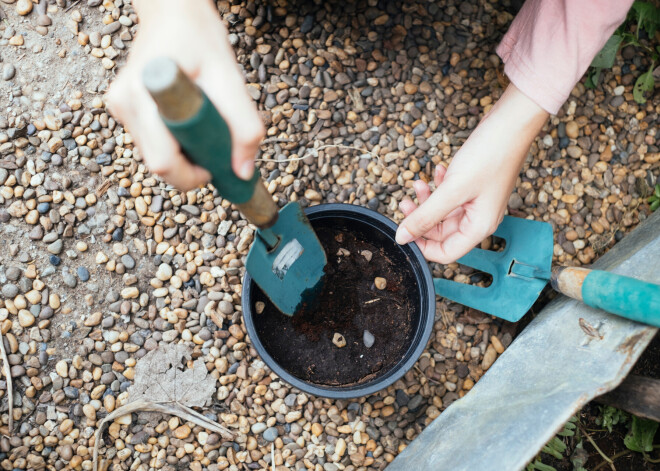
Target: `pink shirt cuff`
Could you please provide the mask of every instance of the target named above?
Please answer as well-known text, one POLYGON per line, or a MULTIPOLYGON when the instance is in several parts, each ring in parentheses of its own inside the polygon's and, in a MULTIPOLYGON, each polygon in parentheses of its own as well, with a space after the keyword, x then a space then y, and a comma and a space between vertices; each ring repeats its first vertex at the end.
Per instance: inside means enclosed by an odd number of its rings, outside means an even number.
POLYGON ((633 0, 527 0, 499 45, 496 51, 505 64, 504 70, 510 81, 523 93, 551 114, 556 114, 569 96, 575 85, 583 76, 593 59, 618 26, 624 21, 633 0))

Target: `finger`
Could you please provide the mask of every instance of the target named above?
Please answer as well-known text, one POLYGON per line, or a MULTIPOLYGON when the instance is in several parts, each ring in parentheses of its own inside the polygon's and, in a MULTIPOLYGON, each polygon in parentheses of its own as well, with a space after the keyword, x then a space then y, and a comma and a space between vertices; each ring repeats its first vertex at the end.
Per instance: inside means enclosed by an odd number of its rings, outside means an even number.
POLYGON ((458 230, 447 237, 444 241, 426 240, 421 244, 417 241, 424 256, 428 260, 444 264, 450 264, 466 254, 479 243, 480 238, 467 235, 458 230))
POLYGON ((397 231, 396 238, 397 243, 401 244, 405 244, 422 236, 430 231, 434 226, 440 222, 452 211, 463 203, 467 195, 463 192, 446 182, 433 192, 430 196, 418 209, 413 212, 402 222, 397 231))
POLYGON ((429 197, 431 194, 431 190, 428 184, 422 180, 418 180, 413 183, 413 187, 415 190, 419 204, 423 204, 429 197))
POLYGON ((156 105, 146 91, 139 91, 133 101, 136 105, 140 118, 131 129, 140 148, 146 164, 153 173, 160 176, 169 183, 181 190, 186 191, 196 187, 210 179, 209 172, 190 162, 182 153, 178 143, 161 120, 156 105))
POLYGON ((232 168, 238 177, 247 180, 251 177, 254 171, 254 159, 259 149, 260 144, 265 134, 264 126, 253 101, 247 93, 245 82, 233 63, 223 71, 216 67, 203 69, 198 79, 198 84, 203 88, 226 122, 230 131, 232 143, 231 157, 232 161, 232 168))
POLYGON ((411 199, 407 198, 406 198, 399 203, 399 209, 403 212, 405 216, 407 216, 413 212, 417 207, 417 206, 411 199))
POLYGON ((440 186, 444 180, 445 176, 447 172, 447 168, 444 165, 440 164, 436 166, 434 174, 434 181, 436 188, 440 186))

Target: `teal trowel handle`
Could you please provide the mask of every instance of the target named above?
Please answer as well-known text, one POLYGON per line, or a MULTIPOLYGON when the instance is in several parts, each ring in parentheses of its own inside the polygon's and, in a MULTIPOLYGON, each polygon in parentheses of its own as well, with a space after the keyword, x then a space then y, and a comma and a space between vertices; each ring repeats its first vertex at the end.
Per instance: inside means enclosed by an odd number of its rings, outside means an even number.
POLYGON ((660 285, 646 282, 604 271, 570 267, 561 267, 553 270, 551 281, 553 288, 568 296, 582 301, 590 306, 633 320, 658 327, 660 327, 660 285))
POLYGON ((251 179, 247 181, 236 176, 231 167, 231 137, 227 124, 202 90, 193 83, 172 60, 165 58, 157 58, 148 63, 144 69, 143 82, 157 104, 163 121, 176 139, 185 153, 192 161, 208 170, 212 176, 212 182, 221 196, 236 204, 250 222, 260 227, 270 227, 276 222, 278 212, 275 204, 256 171, 251 179))

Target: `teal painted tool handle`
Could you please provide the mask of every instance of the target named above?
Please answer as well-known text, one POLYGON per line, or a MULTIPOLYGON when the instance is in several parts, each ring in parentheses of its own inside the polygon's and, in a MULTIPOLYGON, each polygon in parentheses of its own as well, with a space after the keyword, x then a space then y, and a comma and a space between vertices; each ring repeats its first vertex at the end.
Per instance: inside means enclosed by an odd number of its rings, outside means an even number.
POLYGON ((197 113, 184 121, 175 121, 163 118, 164 123, 177 140, 188 157, 198 165, 208 170, 212 176, 212 182, 221 196, 234 203, 239 204, 247 202, 253 195, 258 178, 258 172, 254 172, 252 178, 248 181, 240 179, 233 171, 231 164, 231 138, 227 124, 205 94, 198 88, 203 102, 197 113))
POLYGON ((212 175, 212 181, 221 196, 236 204, 248 221, 265 230, 274 225, 278 217, 278 208, 256 170, 249 181, 241 180, 233 171, 231 164, 231 136, 227 124, 205 94, 171 59, 160 57, 149 62, 143 72, 143 82, 156 103, 162 120, 176 139, 184 152, 192 161, 208 170, 212 175))
POLYGON ((166 57, 159 57, 147 63, 143 71, 143 83, 158 106, 159 112, 163 121, 190 160, 209 171, 212 176, 212 182, 221 196, 236 204, 241 204, 249 201, 254 192, 258 177, 257 171, 249 181, 242 180, 233 171, 231 164, 231 153, 232 145, 230 131, 225 121, 204 93, 178 66, 174 61, 166 57))
POLYGON ((590 306, 633 320, 658 327, 660 327, 660 285, 654 284, 604 271, 581 268, 566 268, 553 270, 552 283, 553 287, 564 294, 582 301, 590 306))

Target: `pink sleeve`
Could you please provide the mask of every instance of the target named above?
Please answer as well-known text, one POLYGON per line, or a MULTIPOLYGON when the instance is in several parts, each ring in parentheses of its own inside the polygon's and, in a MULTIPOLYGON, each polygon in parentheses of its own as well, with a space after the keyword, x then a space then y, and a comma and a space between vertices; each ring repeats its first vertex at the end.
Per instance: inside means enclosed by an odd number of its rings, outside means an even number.
POLYGON ((615 30, 624 20, 633 0, 527 0, 496 50, 505 64, 504 71, 514 85, 548 112, 556 114, 567 99, 575 85, 586 71, 592 60, 615 30))

